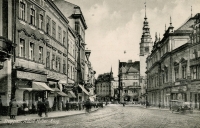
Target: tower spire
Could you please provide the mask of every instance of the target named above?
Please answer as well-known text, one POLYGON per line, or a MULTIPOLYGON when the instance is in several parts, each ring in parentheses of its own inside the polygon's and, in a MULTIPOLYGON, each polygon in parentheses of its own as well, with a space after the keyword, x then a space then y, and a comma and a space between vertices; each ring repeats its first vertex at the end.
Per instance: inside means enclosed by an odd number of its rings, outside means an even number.
POLYGON ((165 25, 165 33, 166 31, 166 23, 165 25))
POLYGON ((192 16, 192 5, 191 7, 191 18, 192 16))
POLYGON ((146 0, 145 1, 144 5, 145 3, 145 19, 147 19, 146 14, 146 0))

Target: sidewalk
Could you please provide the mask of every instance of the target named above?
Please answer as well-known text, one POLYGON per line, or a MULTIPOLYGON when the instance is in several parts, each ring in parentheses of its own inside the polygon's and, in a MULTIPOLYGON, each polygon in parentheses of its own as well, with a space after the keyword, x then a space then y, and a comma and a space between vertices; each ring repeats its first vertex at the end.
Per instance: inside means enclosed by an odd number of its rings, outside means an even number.
MULTIPOLYGON (((85 114, 85 110, 72 110, 68 111, 60 111, 50 112, 48 113, 48 117, 45 117, 45 116, 44 112, 42 116, 44 117, 39 117, 38 114, 27 114, 26 116, 22 115, 16 116, 16 120, 10 119, 10 117, 8 116, 2 116, 1 118, 0 125, 7 124, 15 123, 19 123, 25 121, 30 121, 30 123, 32 119, 32 121, 35 120, 39 120, 43 119, 44 120, 48 119, 52 119, 64 117, 76 115, 85 114)), ((100 108, 92 108, 91 111, 92 112, 96 111, 100 108)))

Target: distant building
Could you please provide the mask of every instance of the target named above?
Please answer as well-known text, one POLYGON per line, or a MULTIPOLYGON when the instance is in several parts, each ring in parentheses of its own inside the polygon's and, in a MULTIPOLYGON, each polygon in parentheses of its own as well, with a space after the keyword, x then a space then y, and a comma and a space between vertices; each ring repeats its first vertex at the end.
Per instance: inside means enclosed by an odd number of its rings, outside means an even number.
POLYGON ((119 82, 120 98, 120 102, 136 102, 140 101, 141 91, 141 86, 139 85, 140 75, 140 62, 138 61, 132 62, 132 60, 127 61, 129 62, 120 62, 119 60, 119 69, 118 67, 119 72, 118 74, 119 78, 119 82))
POLYGON ((117 76, 116 78, 115 76, 113 81, 111 81, 111 96, 113 101, 117 101, 118 99, 118 91, 119 93, 118 88, 119 82, 117 76))
POLYGON ((96 81, 96 86, 95 84, 96 88, 96 92, 97 100, 102 101, 110 101, 112 97, 111 94, 111 87, 112 81, 114 81, 112 69, 110 73, 108 73, 100 74, 98 77, 96 81))

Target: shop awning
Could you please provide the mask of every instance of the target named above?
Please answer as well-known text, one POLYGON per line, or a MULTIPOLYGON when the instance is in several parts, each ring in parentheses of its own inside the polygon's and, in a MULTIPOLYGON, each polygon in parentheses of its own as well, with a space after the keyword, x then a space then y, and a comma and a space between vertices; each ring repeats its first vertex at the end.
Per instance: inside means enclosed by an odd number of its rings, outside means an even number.
POLYGON ((23 90, 32 91, 34 89, 30 88, 18 88, 16 89, 23 90))
POLYGON ((83 90, 81 91, 84 91, 88 96, 89 94, 89 92, 81 85, 78 86, 83 90))
POLYGON ((32 85, 32 89, 38 91, 55 91, 53 90, 44 83, 40 82, 33 82, 32 85))
POLYGON ((59 92, 61 91, 57 88, 50 88, 55 92, 59 92))
POLYGON ((58 95, 65 97, 69 96, 63 92, 59 91, 61 92, 57 92, 58 95))
POLYGON ((76 98, 75 93, 74 95, 73 91, 67 91, 69 92, 68 95, 70 98, 76 98))

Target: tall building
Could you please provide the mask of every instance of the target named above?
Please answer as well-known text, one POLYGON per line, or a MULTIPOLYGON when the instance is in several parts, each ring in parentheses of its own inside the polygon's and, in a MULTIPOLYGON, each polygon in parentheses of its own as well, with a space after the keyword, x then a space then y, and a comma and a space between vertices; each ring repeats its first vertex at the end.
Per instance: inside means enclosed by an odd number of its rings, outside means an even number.
POLYGON ((119 77, 119 87, 120 93, 119 91, 120 98, 120 102, 128 102, 132 103, 133 102, 137 102, 141 100, 140 98, 141 94, 141 88, 139 84, 140 68, 140 62, 138 61, 132 62, 132 60, 127 61, 129 62, 121 62, 119 61, 118 75, 119 77))
POLYGON ((199 102, 200 104, 200 94, 199 96, 200 85, 198 81, 200 77, 199 68, 199 64, 200 50, 199 39, 200 41, 199 26, 199 21, 200 17, 198 13, 194 17, 190 17, 185 23, 175 30, 172 24, 171 17, 170 18, 170 24, 167 30, 166 30, 162 39, 154 44, 153 49, 151 53, 147 59, 147 74, 148 84, 147 88, 148 98, 150 105, 154 106, 158 106, 160 103, 162 107, 170 107, 170 100, 177 100, 187 102, 191 102, 191 107, 200 109, 199 102))
POLYGON ((146 59, 150 52, 151 52, 153 43, 152 42, 152 37, 151 39, 149 24, 147 20, 146 11, 146 4, 145 7, 145 15, 143 25, 143 31, 140 44, 140 57, 139 55, 140 59, 140 84, 139 84, 141 87, 142 98, 142 102, 144 102, 146 100, 145 98, 146 94, 145 96, 146 90, 146 72, 145 74, 146 70, 146 59))

